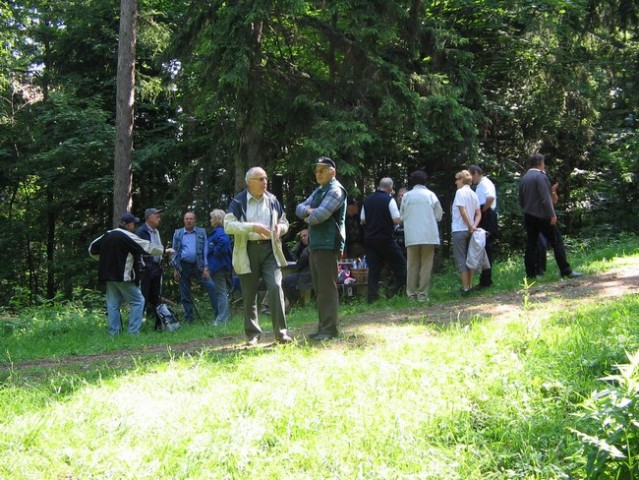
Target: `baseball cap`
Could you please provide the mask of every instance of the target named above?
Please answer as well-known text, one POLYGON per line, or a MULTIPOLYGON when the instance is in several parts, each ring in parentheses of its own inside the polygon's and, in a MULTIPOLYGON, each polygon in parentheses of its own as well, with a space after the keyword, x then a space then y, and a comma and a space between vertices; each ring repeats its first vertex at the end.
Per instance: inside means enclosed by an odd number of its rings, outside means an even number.
POLYGON ((124 224, 133 223, 137 223, 141 220, 132 214, 128 212, 123 214, 120 218, 120 222, 124 224))
POLYGON ((317 159, 315 163, 317 165, 322 165, 334 168, 336 168, 335 162, 331 159, 328 157, 322 156, 317 159))
POLYGON ((152 208, 147 208, 144 213, 145 219, 146 219, 152 215, 161 213, 161 211, 160 209, 152 208))

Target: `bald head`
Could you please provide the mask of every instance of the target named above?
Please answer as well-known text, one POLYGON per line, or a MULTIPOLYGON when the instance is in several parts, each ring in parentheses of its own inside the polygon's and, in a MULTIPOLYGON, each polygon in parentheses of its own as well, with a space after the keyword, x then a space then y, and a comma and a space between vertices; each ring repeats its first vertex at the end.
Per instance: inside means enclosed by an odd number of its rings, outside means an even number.
POLYGON ((379 190, 381 190, 385 191, 389 193, 392 191, 393 187, 393 181, 390 177, 385 177, 380 180, 378 187, 379 190))

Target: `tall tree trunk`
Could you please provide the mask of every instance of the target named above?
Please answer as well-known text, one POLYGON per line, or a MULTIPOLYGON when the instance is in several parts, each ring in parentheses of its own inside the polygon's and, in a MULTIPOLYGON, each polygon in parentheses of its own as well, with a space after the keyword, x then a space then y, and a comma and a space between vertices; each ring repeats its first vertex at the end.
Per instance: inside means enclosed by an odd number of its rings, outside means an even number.
POLYGON ((255 92, 260 89, 252 89, 252 85, 259 85, 261 81, 262 39, 264 25, 263 21, 256 21, 250 25, 252 49, 250 57, 251 67, 249 74, 248 89, 242 93, 247 105, 242 117, 238 123, 238 131, 240 142, 238 153, 235 159, 235 190, 239 191, 245 188, 245 173, 247 169, 256 166, 266 167, 263 163, 262 140, 262 128, 261 130, 263 110, 257 106, 261 104, 261 99, 255 99, 255 92))
MULTIPOLYGON (((47 299, 54 299, 56 291, 55 284, 55 244, 56 224, 55 197, 52 186, 49 184, 46 189, 47 201, 47 242, 46 246, 47 268, 47 299)), ((42 77, 43 99, 44 103, 48 102, 48 98, 50 82, 49 83, 50 76, 49 72, 51 49, 50 38, 44 38, 45 66, 42 77)), ((50 29, 50 24, 48 21, 47 25, 50 29)))
POLYGON ((47 261, 47 299, 53 299, 56 293, 55 270, 55 243, 56 221, 56 215, 54 203, 54 196, 52 191, 48 189, 47 194, 48 209, 47 207, 47 245, 46 249, 47 261))
POLYGON ((132 204, 132 166, 134 111, 135 65, 136 45, 136 26, 138 5, 137 0, 121 0, 117 79, 116 120, 116 132, 114 172, 113 211, 113 225, 117 226, 121 214, 126 211, 130 211, 132 204))

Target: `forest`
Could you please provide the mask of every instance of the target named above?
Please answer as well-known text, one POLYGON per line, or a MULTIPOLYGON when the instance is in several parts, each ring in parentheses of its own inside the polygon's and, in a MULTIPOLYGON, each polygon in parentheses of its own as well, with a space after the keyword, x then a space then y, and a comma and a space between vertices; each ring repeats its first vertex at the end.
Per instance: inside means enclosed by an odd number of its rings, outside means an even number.
MULTIPOLYGON (((292 222, 294 206, 314 188, 311 162, 320 154, 336 159, 338 177, 355 199, 369 193, 381 176, 391 176, 400 188, 412 170, 426 169, 430 186, 447 210, 454 193, 453 173, 472 164, 480 164, 498 187, 501 231, 500 246, 502 253, 520 250, 524 233, 515 192, 529 154, 537 151, 546 155, 549 175, 559 183, 561 230, 566 234, 599 237, 637 229, 639 141, 639 0, 523 0, 517 3, 494 0, 210 0, 194 2, 179 0, 67 0, 0 0, 0 250, 5 258, 0 273, 0 307, 12 308, 73 297, 97 286, 95 267, 86 250, 91 240, 112 226, 114 204, 121 200, 114 192, 116 139, 116 94, 121 5, 131 4, 136 8, 135 89, 130 200, 137 217, 148 207, 163 208, 162 238, 169 239, 187 209, 193 209, 205 228, 211 208, 226 208, 231 197, 243 187, 244 172, 251 166, 262 165, 270 176, 270 189, 280 196, 292 222)), ((445 238, 450 218, 446 214, 441 227, 445 238)))

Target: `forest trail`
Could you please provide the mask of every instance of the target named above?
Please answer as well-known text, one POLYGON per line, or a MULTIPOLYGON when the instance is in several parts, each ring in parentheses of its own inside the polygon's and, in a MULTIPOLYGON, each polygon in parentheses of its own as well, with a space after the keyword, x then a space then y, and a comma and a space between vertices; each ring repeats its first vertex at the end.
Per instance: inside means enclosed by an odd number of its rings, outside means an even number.
MULTIPOLYGON (((526 298, 523 291, 492 293, 488 290, 480 294, 426 307, 421 305, 393 311, 389 309, 345 316, 342 321, 342 335, 333 344, 346 343, 371 345, 375 343, 391 341, 396 335, 406 335, 398 326, 414 323, 429 323, 446 324, 454 322, 466 323, 473 319, 482 318, 496 322, 505 322, 517 320, 525 314, 534 316, 535 320, 543 319, 559 309, 573 310, 584 305, 600 303, 625 295, 639 293, 639 263, 631 263, 599 274, 587 275, 577 279, 559 280, 529 287, 526 298)), ((182 355, 196 355, 205 350, 228 352, 244 350, 248 348, 275 348, 271 334, 266 334, 258 347, 246 347, 244 336, 229 336, 201 339, 187 342, 149 346, 139 349, 127 349, 99 354, 27 361, 0 365, 0 371, 59 370, 71 369, 90 370, 103 367, 117 369, 132 366, 138 357, 152 357, 158 360, 173 358, 182 355)), ((316 324, 308 324, 297 328, 292 332, 299 343, 306 343, 306 337, 315 330, 316 324)))

